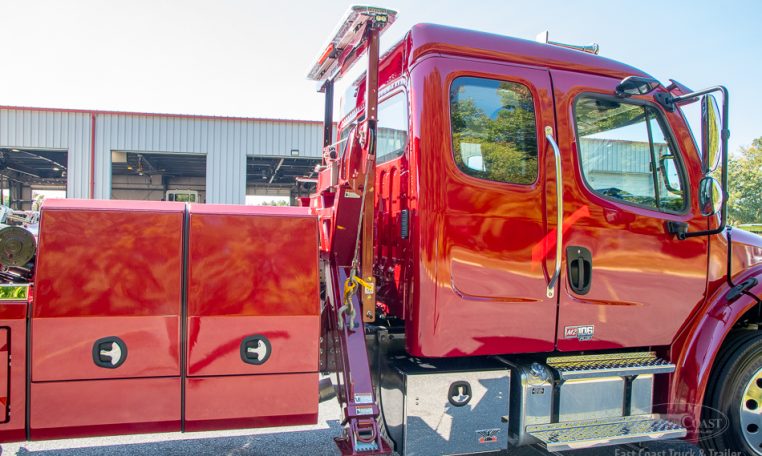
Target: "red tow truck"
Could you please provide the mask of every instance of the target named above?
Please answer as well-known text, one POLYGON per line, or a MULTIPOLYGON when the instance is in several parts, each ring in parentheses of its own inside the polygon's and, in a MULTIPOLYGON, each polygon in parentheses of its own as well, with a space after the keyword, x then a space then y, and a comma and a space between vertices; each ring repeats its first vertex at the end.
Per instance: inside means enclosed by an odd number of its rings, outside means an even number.
POLYGON ((728 91, 720 86, 694 92, 674 80, 665 86, 640 70, 593 54, 595 49, 525 40, 429 24, 416 25, 383 56, 379 51, 379 36, 395 20, 395 11, 371 7, 352 7, 308 74, 326 95, 324 155, 312 195, 299 207, 269 208, 169 202, 54 200, 44 202, 38 236, 0 231, 0 252, 5 262, 0 290, 0 442, 147 432, 191 431, 316 423, 319 402, 335 394, 342 408, 344 432, 336 441, 342 454, 466 454, 537 445, 555 451, 684 437, 711 450, 762 454, 762 284, 762 237, 726 226, 728 91), (362 59, 368 61, 364 75, 349 85, 338 120, 339 138, 332 138, 334 84, 362 59), (700 102, 703 127, 694 139, 681 107, 700 102))

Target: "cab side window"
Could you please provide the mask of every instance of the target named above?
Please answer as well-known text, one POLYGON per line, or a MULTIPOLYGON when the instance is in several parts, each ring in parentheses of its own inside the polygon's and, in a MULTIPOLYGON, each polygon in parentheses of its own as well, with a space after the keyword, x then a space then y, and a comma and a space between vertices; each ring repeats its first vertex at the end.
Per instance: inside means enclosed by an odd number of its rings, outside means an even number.
POLYGON ((387 162, 403 155, 406 147, 408 135, 408 114, 405 93, 401 92, 383 101, 379 105, 378 112, 377 135, 377 163, 381 164, 387 162))
POLYGON ((471 77, 459 77, 452 83, 450 97, 450 109, 454 158, 458 169, 471 176, 492 181, 521 184, 530 184, 536 181, 538 173, 537 127, 533 100, 529 88, 518 83, 471 77))
POLYGON ((681 212, 687 207, 684 194, 685 180, 676 152, 660 113, 653 107, 603 97, 583 96, 577 100, 574 106, 580 164, 586 183, 594 192, 607 198, 662 211, 681 212))
MULTIPOLYGON (((404 92, 400 92, 380 102, 378 109, 376 162, 382 164, 404 155, 408 137, 408 121, 407 100, 404 92)), ((356 120, 342 128, 340 135, 340 156, 343 156, 349 143, 346 138, 357 124, 356 120)))

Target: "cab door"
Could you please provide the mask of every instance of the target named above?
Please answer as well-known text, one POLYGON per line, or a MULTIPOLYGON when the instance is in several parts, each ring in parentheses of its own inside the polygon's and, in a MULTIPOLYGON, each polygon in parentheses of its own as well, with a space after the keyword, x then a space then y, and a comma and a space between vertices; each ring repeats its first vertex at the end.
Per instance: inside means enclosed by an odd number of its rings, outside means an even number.
POLYGON ((681 241, 668 231, 669 224, 683 224, 690 231, 706 230, 707 224, 691 194, 700 173, 697 154, 689 133, 684 128, 680 114, 667 112, 655 103, 652 95, 624 99, 613 96, 619 79, 552 70, 559 129, 559 145, 563 156, 564 196, 563 262, 556 347, 563 351, 668 345, 697 305, 704 299, 707 265, 707 237, 696 237, 681 241))
POLYGON ((439 175, 441 229, 438 248, 436 308, 431 318, 436 338, 422 341, 437 349, 427 351, 437 356, 473 355, 551 351, 554 345, 556 300, 547 297, 546 236, 548 232, 547 208, 555 212, 554 189, 553 160, 548 161, 549 146, 543 133, 548 126, 552 132, 555 124, 550 78, 547 70, 455 58, 427 60, 433 72, 443 74, 443 92, 450 131, 440 148, 433 144, 430 150, 422 149, 422 162, 440 165, 439 169, 421 170, 439 175))

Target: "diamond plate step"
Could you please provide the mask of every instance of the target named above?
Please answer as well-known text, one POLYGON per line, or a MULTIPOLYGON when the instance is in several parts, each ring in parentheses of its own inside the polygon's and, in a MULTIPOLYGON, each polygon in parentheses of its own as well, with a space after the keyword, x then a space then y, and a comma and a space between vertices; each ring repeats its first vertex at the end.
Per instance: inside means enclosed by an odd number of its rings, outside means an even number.
POLYGON ((655 352, 639 352, 635 353, 624 353, 593 355, 551 357, 547 359, 547 364, 557 372, 562 380, 616 376, 669 373, 675 371, 675 365, 656 356, 655 352))
POLYGON ((583 421, 527 426, 527 433, 534 437, 551 452, 588 448, 637 442, 683 438, 686 434, 686 429, 677 424, 654 415, 641 415, 589 421, 583 421))

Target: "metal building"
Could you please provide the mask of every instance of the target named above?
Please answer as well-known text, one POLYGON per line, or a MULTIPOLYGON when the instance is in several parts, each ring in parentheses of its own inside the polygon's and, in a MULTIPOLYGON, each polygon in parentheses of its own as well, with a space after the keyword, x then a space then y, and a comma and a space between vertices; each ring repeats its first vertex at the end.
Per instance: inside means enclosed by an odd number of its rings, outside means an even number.
POLYGON ((305 191, 294 179, 298 176, 309 176, 320 159, 322 146, 322 122, 312 121, 198 116, 12 107, 0 107, 0 190, 6 203, 10 199, 15 207, 26 208, 32 203, 34 191, 57 190, 71 198, 124 199, 165 199, 168 190, 191 190, 199 193, 201 202, 240 204, 247 202, 247 197, 269 195, 292 198, 305 191))

